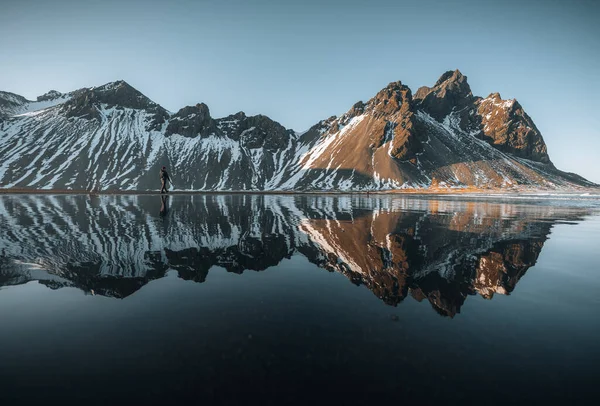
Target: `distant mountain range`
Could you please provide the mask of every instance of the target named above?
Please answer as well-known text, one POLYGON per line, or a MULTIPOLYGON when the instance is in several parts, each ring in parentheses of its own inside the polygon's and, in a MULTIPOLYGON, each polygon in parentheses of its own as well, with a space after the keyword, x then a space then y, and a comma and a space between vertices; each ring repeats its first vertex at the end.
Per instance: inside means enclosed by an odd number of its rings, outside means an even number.
POLYGON ((596 186, 580 176, 560 171, 551 163, 542 135, 517 100, 503 100, 497 92, 485 98, 473 96, 466 77, 457 70, 444 73, 433 87, 420 87, 415 94, 399 81, 391 83, 366 102, 358 102, 344 115, 323 120, 300 134, 262 115, 248 116, 241 112, 219 119, 212 118, 206 104, 185 107, 172 114, 123 81, 66 93, 51 91, 32 101, 12 93, 0 92, 0 188, 119 191, 157 189, 159 168, 164 165, 171 170, 177 190, 343 190, 371 190, 475 188, 479 189, 576 188, 596 186))
POLYGON ((17 285, 36 280, 52 289, 75 287, 87 293, 122 298, 132 295, 150 281, 164 277, 169 270, 176 272, 181 279, 204 282, 215 266, 234 273, 257 271, 279 272, 278 266, 284 259, 299 256, 325 270, 345 275, 353 284, 365 286, 385 303, 395 306, 410 296, 419 301, 428 301, 439 314, 454 317, 468 296, 478 294, 488 299, 497 294, 509 294, 523 275, 534 265, 555 223, 580 220, 591 212, 587 208, 547 206, 527 206, 469 202, 342 196, 338 197, 262 195, 200 195, 188 197, 128 196, 29 196, 0 196, 0 209, 3 231, 0 235, 0 286, 17 285))

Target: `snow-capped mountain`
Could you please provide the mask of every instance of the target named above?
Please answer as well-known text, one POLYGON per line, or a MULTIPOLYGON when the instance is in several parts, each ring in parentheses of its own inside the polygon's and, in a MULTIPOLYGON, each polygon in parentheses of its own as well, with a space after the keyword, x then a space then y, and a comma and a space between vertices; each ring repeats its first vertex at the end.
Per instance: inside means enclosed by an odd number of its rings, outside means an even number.
POLYGON ((421 87, 413 97, 411 90, 400 82, 391 83, 366 103, 358 102, 346 114, 321 121, 303 133, 292 131, 265 116, 247 116, 242 112, 219 119, 212 118, 206 104, 185 107, 175 113, 168 112, 122 80, 97 87, 80 89, 66 94, 50 91, 33 102, 12 93, 0 92, 0 187, 11 188, 93 190, 156 190, 159 167, 164 165, 170 168, 177 190, 376 190, 456 187, 499 188, 524 187, 543 188, 595 186, 579 176, 557 170, 551 162, 539 130, 516 100, 502 100, 496 92, 485 98, 473 96, 465 76, 458 71, 445 72, 433 87, 421 87))
POLYGON ((451 316, 457 313, 468 295, 479 294, 489 299, 495 294, 509 294, 528 269, 535 264, 555 221, 581 219, 589 209, 463 202, 350 196, 324 197, 308 195, 203 195, 164 197, 152 196, 93 196, 9 195, 0 197, 0 286, 21 284, 35 279, 52 288, 71 286, 92 293, 121 298, 132 294, 151 280, 164 276, 168 270, 175 270, 182 279, 204 282, 214 266, 225 268, 228 272, 261 271, 278 265, 284 259, 298 254, 323 269, 341 273, 356 285, 364 285, 387 304, 396 305, 410 295, 420 301, 426 298, 439 313, 451 316))

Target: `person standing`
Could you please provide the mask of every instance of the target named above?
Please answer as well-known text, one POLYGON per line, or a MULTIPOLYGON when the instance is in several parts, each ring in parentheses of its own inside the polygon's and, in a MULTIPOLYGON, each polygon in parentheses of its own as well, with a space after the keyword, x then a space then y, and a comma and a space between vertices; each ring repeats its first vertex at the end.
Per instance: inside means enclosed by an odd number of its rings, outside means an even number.
POLYGON ((160 172, 161 186, 160 194, 161 193, 168 193, 167 184, 167 182, 171 182, 171 180, 165 166, 163 166, 160 172))

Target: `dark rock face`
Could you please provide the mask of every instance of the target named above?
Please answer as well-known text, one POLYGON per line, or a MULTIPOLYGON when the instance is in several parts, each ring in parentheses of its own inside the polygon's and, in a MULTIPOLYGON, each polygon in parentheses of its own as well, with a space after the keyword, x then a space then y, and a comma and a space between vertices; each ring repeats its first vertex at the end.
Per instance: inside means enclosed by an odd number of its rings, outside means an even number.
POLYGON ((377 94, 369 103, 372 107, 371 111, 374 117, 384 118, 386 121, 386 125, 383 131, 384 135, 391 131, 392 137, 390 155, 394 158, 401 160, 410 160, 415 158, 416 154, 422 151, 422 147, 419 135, 415 125, 414 108, 411 90, 400 82, 395 82, 390 84, 382 91, 377 94))
POLYGON ((547 164, 551 164, 544 141, 538 129, 516 100, 502 100, 498 93, 494 93, 484 99, 473 96, 466 77, 457 70, 444 73, 432 88, 422 86, 415 95, 416 109, 424 111, 437 120, 442 121, 450 114, 456 114, 461 127, 465 132, 475 135, 501 151, 520 157, 547 164))
POLYGON ((453 111, 459 111, 472 104, 474 99, 466 77, 458 70, 453 71, 448 71, 443 74, 432 88, 422 87, 418 90, 415 96, 416 108, 421 109, 425 111, 438 121, 442 120, 453 111))
POLYGON ((65 117, 70 118, 81 118, 90 120, 94 119, 100 121, 101 116, 97 104, 99 103, 92 91, 86 89, 83 91, 77 92, 75 97, 63 106, 63 112, 65 113, 65 117))
POLYGON ((74 92, 74 99, 86 99, 94 103, 104 103, 111 107, 118 106, 139 109, 144 109, 150 106, 151 101, 124 81, 117 81, 98 87, 86 88, 80 89, 74 92))
POLYGON ((547 152, 547 148, 541 134, 531 119, 516 100, 503 100, 498 93, 494 93, 486 98, 478 101, 477 106, 477 113, 481 121, 481 131, 478 136, 487 141, 493 146, 504 152, 520 157, 544 163, 551 163, 547 152))
POLYGON ((183 136, 192 138, 198 136, 206 137, 211 134, 215 134, 217 130, 215 121, 211 118, 208 106, 203 103, 201 103, 194 106, 188 106, 181 109, 169 119, 169 123, 166 129, 165 135, 168 136, 175 134, 179 134, 183 136))
POLYGON ((105 103, 110 106, 118 106, 126 108, 139 109, 146 109, 158 106, 157 105, 141 93, 124 81, 119 81, 91 89, 90 91, 98 102, 105 103))
POLYGON ((62 110, 67 118, 72 118, 94 119, 100 121, 102 116, 100 110, 101 104, 110 108, 114 107, 119 109, 128 108, 138 110, 144 110, 151 114, 146 127, 147 131, 158 130, 168 117, 167 111, 163 108, 149 99, 124 81, 117 81, 98 87, 81 89, 73 92, 73 98, 62 105, 62 110))
POLYGON ((28 101, 25 97, 12 93, 8 92, 0 91, 0 107, 11 106, 15 106, 22 105, 28 103, 28 101))
POLYGON ((236 134, 231 138, 235 139, 238 138, 242 146, 252 149, 260 148, 264 148, 268 151, 273 152, 286 147, 290 138, 293 134, 293 131, 287 129, 280 124, 263 115, 248 117, 240 121, 236 134))
POLYGON ((24 97, 13 93, 0 91, 0 120, 9 117, 22 106, 30 102, 24 97))
POLYGON ((207 104, 202 103, 195 106, 184 107, 171 117, 165 133, 166 136, 177 134, 192 138, 198 136, 205 137, 212 135, 229 138, 239 142, 242 147, 250 149, 264 148, 268 151, 273 152, 286 147, 293 131, 287 129, 280 124, 263 115, 252 116, 248 117, 242 112, 217 120, 211 118, 207 104))

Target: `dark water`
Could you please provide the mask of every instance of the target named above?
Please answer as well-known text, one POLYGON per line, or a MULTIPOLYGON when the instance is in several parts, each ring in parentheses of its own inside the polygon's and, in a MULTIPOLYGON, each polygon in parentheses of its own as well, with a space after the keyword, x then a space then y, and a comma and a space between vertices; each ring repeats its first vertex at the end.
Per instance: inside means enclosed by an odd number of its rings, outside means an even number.
POLYGON ((403 404, 535 404, 552 402, 585 403, 595 399, 598 377, 600 326, 600 212, 595 201, 569 203, 535 200, 503 202, 380 197, 236 196, 56 196, 0 196, 0 402, 7 405, 31 403, 35 401, 90 404, 220 404, 403 404))

